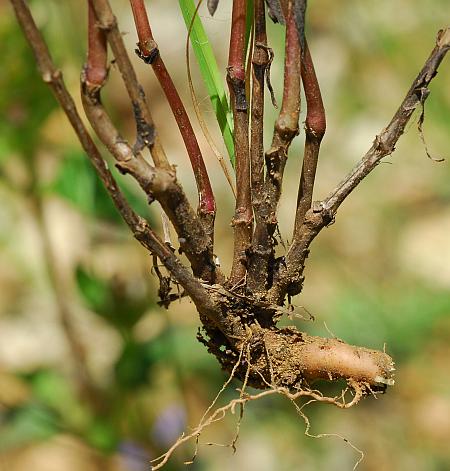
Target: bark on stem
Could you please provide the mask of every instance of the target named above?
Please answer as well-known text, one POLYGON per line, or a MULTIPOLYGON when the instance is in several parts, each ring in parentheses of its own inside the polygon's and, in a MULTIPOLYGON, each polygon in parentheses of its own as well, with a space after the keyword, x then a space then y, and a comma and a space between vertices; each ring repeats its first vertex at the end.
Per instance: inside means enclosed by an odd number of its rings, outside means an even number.
POLYGON ((117 166, 122 173, 130 173, 138 183, 151 201, 155 198, 159 201, 174 226, 180 241, 180 249, 185 252, 191 264, 195 276, 202 279, 212 282, 216 281, 216 272, 212 257, 212 249, 210 239, 197 219, 182 189, 176 181, 176 176, 173 170, 150 166, 140 153, 132 149, 119 133, 106 112, 101 102, 100 92, 106 80, 106 44, 103 31, 96 28, 94 11, 90 11, 88 33, 89 38, 87 63, 82 74, 81 87, 83 105, 87 116, 97 135, 118 162, 117 166), (98 71, 95 84, 89 79, 89 72, 94 69, 98 71), (104 81, 97 80, 97 76, 104 76, 104 81))
POLYGON ((297 30, 291 4, 290 2, 286 22, 285 61, 284 68, 284 83, 282 104, 279 115, 275 124, 272 145, 265 157, 266 163, 266 175, 264 185, 264 194, 258 208, 258 213, 252 246, 253 250, 252 257, 252 272, 260 274, 257 290, 262 290, 261 281, 265 275, 265 284, 271 285, 271 275, 274 256, 274 242, 273 237, 277 224, 276 212, 281 193, 283 174, 287 159, 289 146, 294 138, 298 133, 298 126, 300 110, 301 62, 301 53, 297 30))
POLYGON ((320 145, 326 129, 326 118, 320 89, 309 48, 305 39, 305 49, 302 64, 302 80, 305 92, 307 107, 307 114, 305 124, 305 131, 306 135, 301 176, 299 186, 293 240, 297 238, 306 213, 311 208, 313 194, 314 184, 318 160, 320 145))
POLYGON ((216 268, 213 262, 210 240, 191 207, 182 189, 178 183, 174 171, 153 167, 144 159, 140 153, 134 153, 132 148, 121 136, 109 117, 101 103, 100 94, 100 87, 89 85, 82 73, 81 89, 83 105, 88 119, 97 135, 117 161, 117 166, 122 173, 132 175, 146 194, 150 201, 157 199, 170 219, 177 233, 181 251, 185 253, 190 263, 195 276, 210 282, 216 282, 216 268))
POLYGON ((167 169, 171 168, 159 138, 149 109, 147 103, 143 89, 139 83, 123 42, 122 35, 118 28, 117 20, 113 13, 109 4, 108 0, 90 0, 96 15, 98 27, 102 29, 105 33, 112 50, 132 105, 137 127, 137 139, 134 148, 139 151, 148 146, 155 166, 167 169))
POLYGON ((99 85, 103 83, 107 76, 107 46, 106 37, 103 31, 97 27, 95 12, 92 5, 91 0, 88 0, 88 50, 86 74, 86 78, 89 83, 99 85))
POLYGON ((247 286, 252 293, 263 292, 267 281, 267 270, 264 270, 258 262, 261 258, 265 260, 271 256, 271 247, 255 243, 265 239, 258 231, 264 230, 264 215, 263 211, 264 197, 264 149, 263 145, 264 125, 264 88, 266 75, 271 59, 267 45, 265 10, 264 0, 254 0, 254 39, 252 65, 253 78, 252 83, 251 118, 250 150, 251 164, 251 193, 255 222, 255 231, 253 235, 249 259, 247 286))
POLYGON ((81 120, 74 103, 63 82, 61 73, 55 68, 43 39, 38 31, 24 0, 11 0, 24 33, 34 53, 44 81, 49 85, 68 118, 91 161, 120 213, 139 242, 162 261, 173 277, 187 292, 195 304, 200 314, 224 334, 222 338, 214 339, 216 348, 214 352, 225 367, 236 364, 236 355, 246 347, 248 354, 239 366, 238 374, 247 384, 265 388, 278 386, 297 392, 303 387, 303 382, 319 378, 345 378, 360 394, 364 386, 392 384, 392 365, 390 357, 385 354, 347 345, 336 339, 329 340, 309 336, 291 329, 276 329, 272 323, 274 316, 267 313, 278 312, 279 307, 266 303, 255 303, 254 299, 236 295, 219 286, 209 286, 201 284, 156 235, 145 220, 136 214, 126 201, 81 120), (221 350, 221 341, 234 348, 234 352, 226 348, 221 350), (265 329, 258 320, 266 320, 268 325, 265 329), (250 367, 250 378, 245 376, 250 367))
POLYGON ((154 39, 143 0, 130 0, 139 41, 139 55, 145 63, 150 64, 162 88, 176 121, 184 142, 192 167, 197 185, 199 201, 199 215, 207 233, 213 239, 214 218, 216 209, 214 196, 205 164, 195 134, 184 106, 173 82, 161 57, 158 46, 154 39))
POLYGON ((293 242, 286 255, 284 263, 280 265, 274 281, 274 286, 270 289, 268 298, 271 302, 282 304, 286 294, 295 295, 301 291, 303 279, 303 272, 310 245, 319 232, 333 221, 338 208, 348 196, 370 172, 374 170, 383 158, 393 153, 396 143, 403 133, 406 126, 417 107, 423 106, 430 93, 428 87, 431 81, 437 73, 440 64, 450 48, 450 27, 439 31, 437 36, 436 45, 406 95, 402 103, 387 126, 375 138, 371 147, 362 159, 332 192, 322 201, 313 203, 312 208, 306 214, 298 236, 293 242))
POLYGON ((288 155, 288 150, 292 141, 299 131, 301 76, 301 54, 294 14, 290 2, 286 23, 286 36, 285 65, 282 106, 274 130, 274 134, 271 148, 266 154, 267 173, 266 178, 266 190, 269 202, 269 218, 267 222, 272 228, 272 234, 276 224, 276 212, 282 188, 282 182, 284 170, 288 155))
MULTIPOLYGON (((55 67, 46 44, 36 26, 29 9, 24 0, 11 0, 16 16, 26 38, 35 56, 37 65, 43 80, 52 90, 55 97, 64 111, 80 142, 117 209, 137 240, 152 253, 156 255, 166 267, 177 282, 184 288, 198 308, 210 315, 214 312, 214 307, 206 290, 202 285, 178 259, 173 253, 159 238, 144 219, 135 213, 124 197, 115 180, 79 116, 76 106, 64 83, 61 72, 55 67)), ((214 322, 219 322, 218 318, 213 318, 214 322)))
POLYGON ((245 82, 245 37, 247 4, 247 0, 233 0, 232 21, 230 39, 229 57, 227 71, 227 81, 230 93, 230 98, 234 122, 234 142, 236 165, 236 204, 235 213, 232 223, 234 230, 234 250, 230 282, 233 286, 244 280, 246 272, 246 252, 250 245, 252 232, 252 215, 250 181, 250 164, 248 134, 248 106, 246 97, 245 82))

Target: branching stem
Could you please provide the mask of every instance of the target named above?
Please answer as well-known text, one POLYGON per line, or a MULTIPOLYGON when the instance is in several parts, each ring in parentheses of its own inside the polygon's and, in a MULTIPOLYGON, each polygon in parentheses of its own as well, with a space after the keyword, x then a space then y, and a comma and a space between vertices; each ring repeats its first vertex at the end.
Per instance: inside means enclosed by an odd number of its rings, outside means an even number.
POLYGON ((189 156, 197 185, 199 200, 199 215, 209 236, 213 238, 213 231, 215 212, 215 200, 206 167, 193 129, 185 108, 171 77, 161 57, 159 48, 154 39, 143 0, 130 0, 139 41, 138 46, 138 54, 146 63, 150 64, 163 90, 176 121, 189 156))
POLYGON ((422 69, 412 84, 403 101, 388 125, 376 136, 370 149, 353 169, 323 201, 313 203, 312 208, 306 214, 302 225, 285 258, 284 263, 280 264, 273 287, 270 289, 268 297, 270 301, 278 304, 282 303, 286 294, 295 295, 301 291, 305 261, 309 253, 309 246, 320 231, 332 222, 339 207, 347 197, 369 173, 373 171, 383 158, 392 154, 395 148, 396 143, 403 133, 406 126, 417 107, 423 105, 430 92, 428 88, 431 81, 437 73, 439 66, 446 54, 450 49, 450 26, 438 32, 435 47, 426 61, 422 69))
MULTIPOLYGON (((264 75, 270 58, 265 35, 263 1, 255 0, 256 19, 254 32, 252 125, 254 129, 249 147, 248 108, 246 92, 245 51, 246 0, 234 0, 227 80, 230 90, 235 128, 237 199, 234 220, 235 245, 230 283, 215 279, 211 241, 183 192, 157 138, 142 89, 137 81, 108 0, 91 0, 88 62, 82 81, 83 99, 86 113, 96 132, 116 160, 119 171, 133 175, 148 196, 158 199, 173 224, 192 267, 194 275, 155 233, 147 222, 134 211, 126 200, 84 125, 42 38, 24 0, 11 0, 25 36, 34 52, 43 79, 51 88, 118 210, 137 240, 166 267, 173 279, 182 286, 195 304, 204 328, 199 338, 217 358, 225 370, 248 386, 270 390, 257 395, 241 394, 239 399, 208 414, 191 436, 198 436, 204 426, 219 420, 226 412, 251 400, 279 392, 293 401, 303 396, 344 408, 352 406, 366 393, 384 389, 394 383, 394 365, 391 357, 384 352, 348 345, 336 338, 326 339, 310 336, 293 328, 277 328, 285 297, 300 293, 303 272, 310 245, 319 232, 333 221, 339 207, 345 199, 385 156, 390 155, 415 109, 423 105, 429 94, 428 87, 450 46, 450 27, 439 32, 436 46, 389 124, 376 138, 371 148, 350 173, 323 201, 311 203, 320 142, 325 131, 325 116, 319 88, 306 42, 302 59, 294 6, 306 6, 305 1, 286 0, 286 47, 283 103, 276 123, 271 148, 265 155, 267 172, 263 180, 262 124, 264 75), (305 151, 293 242, 283 260, 274 260, 273 235, 277 224, 276 213, 289 146, 298 132, 301 79, 304 83, 307 107, 305 151), (138 141, 133 148, 121 137, 101 104, 100 90, 107 77, 105 35, 112 49, 133 105, 138 127, 138 141), (355 399, 349 403, 335 398, 326 398, 307 386, 317 379, 342 379, 355 391, 355 399), (248 284, 258 295, 230 288, 244 280, 248 270, 248 284), (155 166, 148 164, 140 153, 145 144, 151 149, 155 166), (253 209, 257 225, 252 239, 253 209), (255 268, 264 276, 252 275, 255 268)), ((160 59, 141 3, 134 0, 136 20, 143 57, 154 63, 160 59)), ((155 467, 161 467, 173 451, 185 439, 180 439, 155 467)))
POLYGON ((16 16, 26 38, 35 56, 36 61, 43 80, 52 90, 55 97, 64 111, 80 142, 117 209, 137 240, 152 253, 156 255, 166 267, 174 278, 186 291, 197 306, 201 306, 205 313, 211 315, 214 321, 218 323, 218 319, 213 317, 214 307, 210 301, 208 293, 202 285, 178 259, 173 253, 159 238, 144 219, 135 213, 129 205, 79 116, 76 106, 64 83, 61 72, 54 65, 47 46, 44 41, 24 0, 11 0, 16 16))
POLYGON ((86 115, 97 135, 117 161, 116 167, 124 174, 130 173, 146 194, 150 203, 154 199, 158 200, 171 221, 178 235, 181 249, 187 256, 191 264, 195 276, 204 280, 215 281, 216 270, 212 258, 212 249, 210 240, 192 209, 181 187, 176 180, 175 171, 152 167, 140 153, 130 147, 117 130, 106 111, 101 102, 100 93, 105 81, 93 85, 88 79, 88 71, 93 70, 93 65, 89 61, 98 56, 104 57, 106 64, 106 45, 102 40, 103 30, 96 35, 91 34, 95 25, 90 14, 89 19, 89 40, 88 60, 81 77, 81 88, 82 100, 86 115))
POLYGON ((113 13, 108 0, 90 0, 96 15, 98 27, 104 31, 113 52, 115 60, 120 72, 132 105, 136 121, 137 131, 137 140, 134 147, 138 152, 145 147, 149 147, 155 166, 167 169, 171 168, 156 131, 154 123, 146 101, 145 95, 141 86, 138 81, 125 47, 121 33, 118 27, 117 20, 113 13))
POLYGON ((276 212, 282 188, 282 180, 290 144, 299 131, 301 75, 301 54, 294 14, 290 1, 286 24, 286 31, 283 97, 280 112, 275 125, 271 148, 266 154, 267 173, 265 181, 270 213, 267 223, 272 226, 272 234, 276 223, 276 212))
POLYGON ((82 100, 86 115, 93 128, 100 139, 117 161, 116 167, 124 174, 130 174, 139 184, 147 196, 150 202, 156 199, 160 203, 173 225, 177 233, 181 251, 185 253, 191 264, 195 277, 214 282, 216 274, 216 268, 213 262, 210 241, 178 182, 173 171, 153 167, 138 153, 134 154, 132 149, 119 133, 113 124, 100 101, 100 88, 90 86, 82 76, 82 100))
POLYGON ((252 227, 253 220, 251 202, 250 179, 250 168, 248 122, 248 105, 246 95, 245 53, 246 47, 245 43, 247 0, 233 0, 232 20, 227 75, 227 81, 230 93, 230 98, 234 122, 234 142, 236 165, 236 203, 235 214, 232 222, 234 229, 234 248, 232 268, 230 278, 230 284, 235 285, 244 279, 246 272, 246 252, 251 243, 252 227))
POLYGON ((274 257, 274 244, 273 237, 277 224, 276 212, 281 194, 283 175, 288 155, 288 150, 293 139, 298 133, 298 126, 300 110, 301 64, 301 56, 300 45, 291 1, 289 7, 286 22, 286 31, 283 99, 279 115, 275 123, 272 144, 265 157, 266 163, 266 173, 263 196, 256 199, 257 207, 257 220, 252 245, 251 273, 258 273, 259 280, 253 284, 255 290, 264 290, 266 283, 270 284, 271 272, 270 266, 274 257))

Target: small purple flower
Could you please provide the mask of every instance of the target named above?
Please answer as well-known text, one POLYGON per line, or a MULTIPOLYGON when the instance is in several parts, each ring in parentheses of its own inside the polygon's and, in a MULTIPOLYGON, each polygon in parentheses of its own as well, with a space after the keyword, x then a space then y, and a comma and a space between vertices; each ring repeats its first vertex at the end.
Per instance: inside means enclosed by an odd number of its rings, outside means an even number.
POLYGON ((163 410, 161 414, 157 418, 154 424, 152 434, 154 441, 161 446, 167 446, 172 444, 181 434, 184 430, 186 425, 186 412, 184 408, 178 404, 171 404, 163 410))
POLYGON ((145 449, 135 442, 129 441, 122 441, 119 445, 118 449, 120 460, 123 464, 123 468, 128 471, 151 471, 151 465, 149 464, 151 457, 145 449))

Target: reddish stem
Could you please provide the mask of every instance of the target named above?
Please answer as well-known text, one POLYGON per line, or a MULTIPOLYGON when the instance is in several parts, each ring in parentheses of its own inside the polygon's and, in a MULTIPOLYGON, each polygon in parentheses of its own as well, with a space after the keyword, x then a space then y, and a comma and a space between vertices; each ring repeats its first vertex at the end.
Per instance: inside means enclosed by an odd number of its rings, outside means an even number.
MULTIPOLYGON (((264 178, 264 150, 263 145, 264 115, 264 83, 266 74, 266 70, 270 62, 269 51, 267 45, 267 39, 265 19, 265 7, 264 0, 255 0, 254 7, 255 22, 254 27, 254 40, 252 64, 253 68, 252 97, 251 124, 251 176, 252 200, 261 199, 262 197, 264 178)), ((257 212, 255 207, 255 217, 258 217, 257 212)))
POLYGON ((289 146, 292 140, 298 132, 298 125, 300 110, 300 70, 301 56, 297 30, 294 17, 294 13, 290 6, 286 22, 286 29, 285 66, 282 104, 279 116, 276 125, 276 131, 285 146, 289 146))
POLYGON ((115 62, 120 73, 128 95, 131 102, 136 123, 137 137, 134 149, 137 153, 145 147, 149 149, 156 167, 171 170, 171 166, 166 156, 155 127, 146 99, 131 62, 124 44, 122 34, 119 30, 116 17, 114 15, 108 0, 90 0, 98 21, 98 27, 105 32, 108 43, 113 53, 115 62))
POLYGON ((244 279, 246 271, 246 252, 251 243, 252 229, 252 215, 250 181, 250 164, 248 134, 248 109, 245 86, 245 39, 247 4, 246 0, 233 0, 232 23, 231 27, 229 57, 227 72, 227 81, 229 88, 234 121, 234 142, 236 162, 236 177, 237 187, 235 215, 232 222, 234 229, 234 249, 232 269, 230 277, 231 284, 236 284, 244 279))
POLYGON ((153 41, 154 41, 145 5, 143 0, 129 0, 132 8, 136 30, 138 35, 139 41, 138 47, 142 54, 146 57, 150 56, 156 44, 152 45, 153 41))
POLYGON ((299 126, 301 77, 301 53, 297 30, 291 3, 289 3, 289 8, 286 20, 286 28, 284 74, 283 95, 281 109, 275 124, 271 148, 266 154, 267 173, 265 182, 269 209, 268 218, 266 222, 269 226, 269 231, 272 235, 277 224, 276 211, 281 194, 283 175, 288 156, 288 150, 292 141, 298 133, 299 126))
POLYGON ((307 106, 306 131, 312 133, 322 140, 325 133, 326 127, 326 121, 325 112, 320 89, 309 48, 307 43, 305 40, 305 52, 301 70, 302 74, 302 80, 304 87, 307 106))
POLYGON ((305 40, 305 51, 302 66, 302 80, 304 87, 307 106, 307 114, 305 124, 305 129, 306 135, 302 171, 299 187, 297 203, 297 207, 294 231, 294 239, 297 238, 304 220, 306 213, 311 208, 315 177, 321 141, 325 133, 326 127, 326 118, 320 89, 308 45, 305 40))
POLYGON ((196 181, 199 194, 199 207, 200 215, 208 219, 207 228, 212 238, 212 228, 215 212, 215 200, 205 164, 193 129, 184 106, 172 80, 160 55, 158 47, 154 39, 143 0, 130 0, 139 41, 138 45, 141 58, 147 63, 151 64, 154 72, 163 90, 175 118, 187 150, 189 156, 196 181))
POLYGON ((105 32, 97 27, 97 19, 91 1, 89 0, 88 3, 88 46, 87 63, 85 71, 86 75, 86 80, 93 85, 102 85, 106 78, 107 74, 107 44, 105 32))
POLYGON ((266 153, 266 175, 264 185, 264 194, 259 205, 255 205, 256 223, 252 245, 252 252, 249 281, 253 292, 266 290, 266 282, 270 285, 272 276, 270 272, 273 265, 274 253, 274 245, 273 238, 277 224, 276 212, 281 193, 284 170, 288 156, 288 150, 291 143, 298 132, 298 124, 300 111, 301 61, 300 45, 291 2, 289 2, 289 7, 286 16, 286 29, 284 75, 283 96, 281 109, 275 124, 271 147, 266 153))
POLYGON ((233 78, 244 81, 245 79, 245 42, 246 24, 247 0, 233 0, 232 21, 230 39, 230 46, 229 51, 228 66, 232 73, 233 78))

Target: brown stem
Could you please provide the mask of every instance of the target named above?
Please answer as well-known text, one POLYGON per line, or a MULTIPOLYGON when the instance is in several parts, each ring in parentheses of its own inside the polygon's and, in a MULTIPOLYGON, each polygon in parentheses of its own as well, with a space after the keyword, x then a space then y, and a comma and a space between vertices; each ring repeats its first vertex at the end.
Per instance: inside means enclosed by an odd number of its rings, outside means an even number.
POLYGON ((213 321, 219 323, 220 319, 213 315, 215 309, 206 290, 201 284, 158 237, 144 219, 135 213, 126 200, 79 116, 76 106, 63 81, 61 72, 56 69, 46 45, 38 29, 24 0, 11 0, 16 16, 26 38, 34 54, 43 81, 48 84, 65 113, 81 144, 119 212, 137 240, 152 253, 156 255, 166 267, 177 282, 184 288, 198 308, 206 315, 210 315, 213 321))
MULTIPOLYGON (((99 26, 105 31, 109 43, 112 49, 119 69, 128 93, 133 104, 138 123, 151 122, 153 127, 153 122, 145 100, 145 95, 138 81, 123 42, 122 36, 118 28, 117 21, 111 10, 108 0, 91 0, 96 14, 99 26)), ((172 175, 169 181, 174 180, 175 174, 174 170, 169 164, 157 135, 156 135, 150 148, 155 166, 167 171, 166 173, 172 175)), ((183 229, 183 233, 193 230, 190 237, 179 236, 183 245, 185 240, 194 240, 196 235, 202 228, 197 227, 197 222, 194 224, 187 224, 183 229)), ((208 262, 204 267, 204 269, 197 272, 206 274, 211 272, 213 265, 208 262)), ((193 214, 189 204, 183 193, 183 202, 186 203, 186 213, 193 214)), ((139 152, 141 145, 134 146, 133 152, 139 152)), ((210 252, 212 252, 212 238, 209 237, 210 252)), ((177 199, 175 204, 179 203, 179 199, 177 199)), ((181 185, 177 184, 180 189, 181 191, 181 185)), ((209 275, 206 279, 210 279, 209 275)), ((181 225, 176 226, 181 228, 181 225)), ((171 195, 175 198, 174 194, 171 195)))
POLYGON ((113 13, 109 4, 108 0, 90 0, 96 15, 98 28, 102 29, 105 33, 114 55, 116 63, 122 76, 126 89, 132 104, 137 126, 137 138, 135 149, 139 151, 146 146, 150 150, 155 166, 167 169, 171 168, 166 156, 158 135, 157 135, 154 123, 146 101, 145 95, 141 86, 138 81, 125 47, 121 33, 118 28, 117 20, 113 13))
POLYGON ((302 170, 298 193, 296 214, 293 239, 295 240, 298 235, 306 213, 310 209, 312 201, 314 184, 318 159, 321 142, 326 130, 326 120, 325 113, 319 85, 314 68, 309 48, 305 39, 305 50, 302 65, 302 80, 305 92, 307 107, 307 114, 305 124, 305 130, 306 134, 302 170))
POLYGON ((234 285, 242 281, 246 273, 246 252, 250 245, 252 232, 252 215, 250 181, 250 164, 248 134, 248 106, 246 97, 245 82, 245 36, 247 4, 247 0, 233 0, 232 21, 230 39, 229 57, 227 71, 227 81, 229 89, 234 122, 234 143, 236 163, 236 190, 237 188, 235 213, 232 223, 234 230, 234 248, 232 268, 229 282, 234 285))
MULTIPOLYGON (((291 328, 276 329, 273 322, 276 313, 284 309, 264 301, 255 303, 254 297, 239 296, 217 285, 212 286, 201 284, 156 235, 145 220, 137 215, 129 206, 78 115, 74 102, 65 86, 60 72, 56 70, 42 37, 38 31, 24 0, 11 0, 24 33, 33 50, 44 81, 48 83, 71 123, 83 147, 91 160, 122 216, 141 244, 160 259, 176 281, 182 285, 196 305, 203 322, 205 317, 210 324, 222 332, 223 336, 204 341, 226 369, 232 368, 237 377, 244 379, 245 384, 263 388, 284 388, 287 392, 292 391, 310 393, 307 382, 319 378, 344 378, 360 397, 366 387, 368 391, 393 384, 393 360, 384 353, 346 345, 338 339, 323 339, 306 335, 291 328), (247 352, 245 358, 240 355, 236 363, 238 352, 247 352), (247 323, 244 318, 255 319, 247 323)), ((440 53, 431 58, 427 72, 431 75, 423 76, 419 88, 414 90, 417 102, 407 101, 416 106, 426 98, 426 94, 421 93, 430 81, 443 57, 442 48, 450 49, 450 29, 439 38, 440 53)), ((307 215, 304 225, 310 222, 311 227, 320 227, 320 220, 312 224, 314 214, 324 218, 322 209, 315 213, 311 210, 307 215)))
POLYGON ((215 213, 215 201, 207 171, 196 137, 185 108, 163 61, 157 44, 154 39, 149 22, 145 5, 143 0, 130 0, 139 41, 139 55, 146 63, 151 65, 156 76, 163 90, 176 121, 189 156, 196 181, 199 198, 199 214, 207 232, 212 238, 215 213))
POLYGON ((276 211, 281 193, 283 174, 287 159, 289 146, 299 130, 301 75, 301 53, 298 39, 298 35, 291 3, 289 3, 289 8, 286 23, 286 40, 284 80, 282 106, 277 120, 275 124, 274 133, 271 149, 266 154, 267 175, 266 178, 266 188, 270 205, 270 220, 267 222, 272 225, 276 225, 276 211))
POLYGON ((92 6, 91 0, 88 0, 88 49, 86 75, 86 80, 93 85, 100 85, 105 81, 107 74, 107 46, 106 37, 103 31, 97 27, 95 12, 92 6))
POLYGON ((136 180, 147 195, 150 202, 154 199, 158 200, 171 221, 178 235, 180 244, 180 250, 185 253, 191 264, 195 276, 210 282, 215 281, 216 268, 213 262, 210 241, 176 179, 175 171, 152 167, 147 162, 140 153, 134 153, 132 149, 119 133, 110 119, 103 106, 100 99, 100 86, 90 86, 87 82, 84 74, 82 74, 82 100, 86 115, 97 135, 117 161, 117 166, 122 173, 129 173, 136 180))
POLYGON ((439 66, 446 54, 450 49, 450 27, 439 31, 437 36, 436 45, 407 93, 405 98, 388 125, 376 137, 371 147, 362 159, 335 189, 322 201, 313 203, 311 210, 307 211, 297 239, 292 244, 285 258, 284 263, 280 265, 274 285, 269 292, 269 300, 276 303, 282 303, 286 294, 295 295, 301 291, 303 278, 302 274, 311 243, 320 231, 322 229, 333 221, 338 208, 346 198, 371 171, 378 165, 382 158, 392 154, 396 144, 417 107, 422 106, 430 93, 428 87, 432 79, 437 73, 439 66))
MULTIPOLYGON (((100 56, 104 57, 103 65, 106 72, 106 45, 102 39, 101 35, 93 35, 91 30, 95 27, 94 21, 89 21, 89 42, 88 61, 83 70, 81 81, 82 102, 87 116, 93 128, 100 139, 117 161, 117 166, 122 173, 128 173, 132 175, 147 195, 150 202, 156 197, 169 217, 179 237, 181 251, 185 252, 191 264, 194 274, 198 277, 211 282, 215 281, 215 268, 212 258, 212 252, 209 238, 194 213, 182 189, 177 183, 174 171, 151 167, 140 153, 132 149, 119 133, 103 106, 101 102, 101 90, 106 80, 106 73, 102 82, 92 84, 88 79, 88 71, 94 67, 89 61, 100 56)), ((100 66, 96 61, 95 65, 100 66)))
POLYGON ((262 290, 268 281, 270 285, 271 271, 271 266, 274 256, 273 237, 277 224, 276 212, 281 193, 283 174, 287 159, 289 146, 294 138, 298 133, 298 124, 300 111, 301 61, 301 54, 296 25, 294 19, 291 1, 289 7, 286 23, 286 34, 283 95, 282 106, 274 128, 273 138, 271 147, 265 156, 267 169, 262 200, 258 209, 258 216, 253 239, 252 272, 259 273, 260 278, 257 289, 262 290), (260 283, 264 277, 264 285, 260 283))
POLYGON ((264 125, 264 84, 266 75, 271 59, 267 45, 265 10, 264 0, 254 0, 254 40, 252 64, 253 77, 252 84, 251 117, 250 151, 251 161, 251 191, 253 208, 255 220, 255 232, 249 258, 247 285, 252 293, 264 291, 267 278, 267 270, 262 270, 259 261, 269 259, 271 252, 270 246, 265 246, 254 242, 266 239, 258 231, 264 230, 264 214, 263 210, 264 198, 264 149, 263 145, 264 125))
MULTIPOLYGON (((264 83, 267 69, 271 59, 267 45, 266 23, 265 16, 265 7, 264 0, 255 0, 254 7, 255 22, 254 27, 254 40, 252 64, 253 68, 252 94, 251 109, 251 139, 250 143, 251 167, 251 178, 252 200, 262 196, 263 185, 264 181, 264 150, 263 146, 264 90, 264 83)), ((254 207, 259 205, 253 201, 254 207)), ((257 217, 257 212, 255 208, 255 217, 257 217)))

